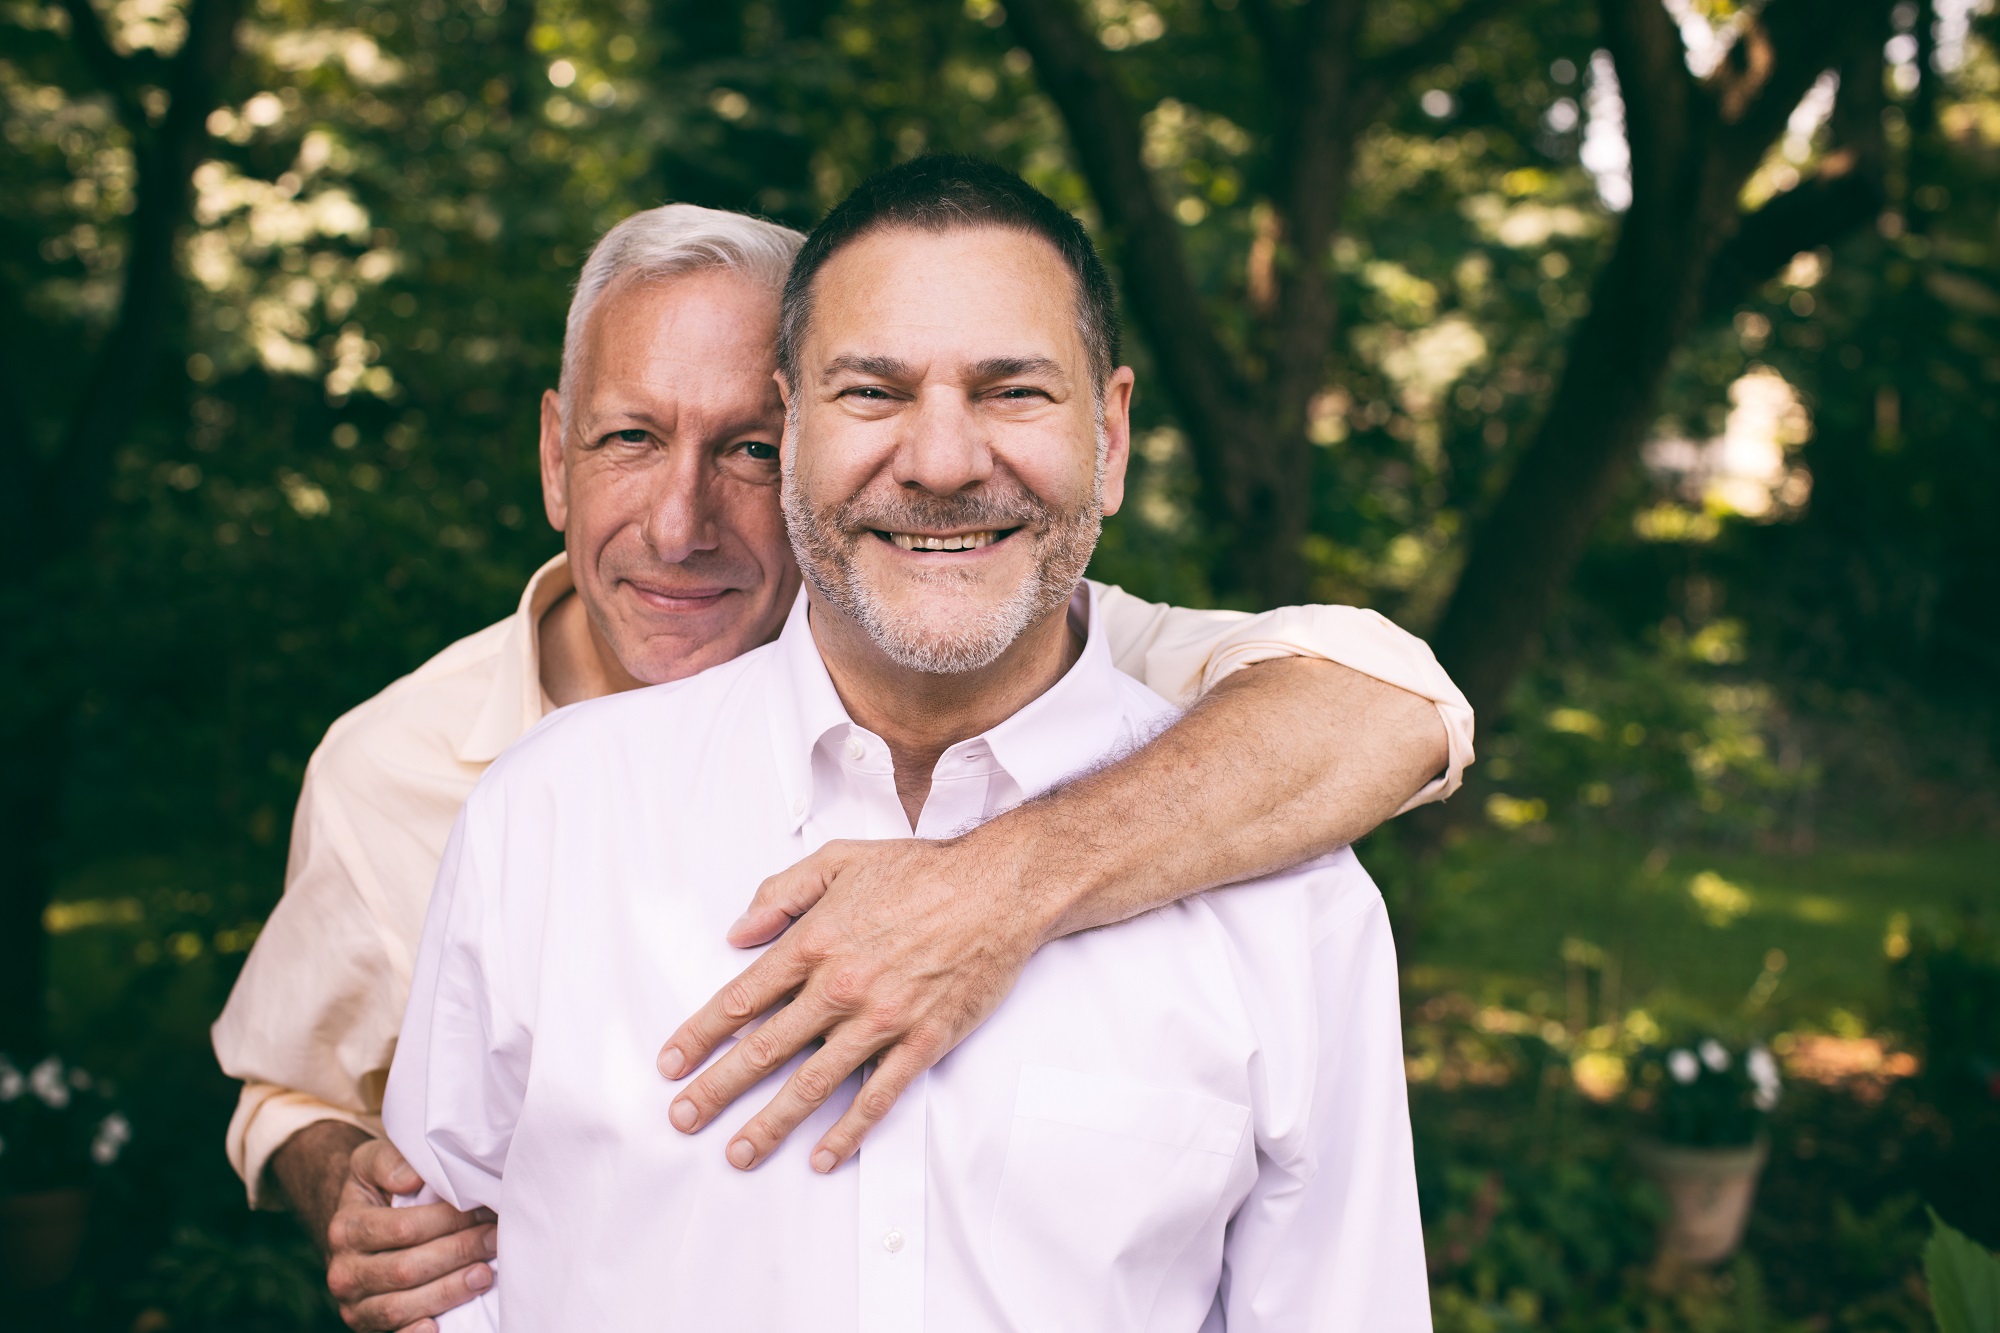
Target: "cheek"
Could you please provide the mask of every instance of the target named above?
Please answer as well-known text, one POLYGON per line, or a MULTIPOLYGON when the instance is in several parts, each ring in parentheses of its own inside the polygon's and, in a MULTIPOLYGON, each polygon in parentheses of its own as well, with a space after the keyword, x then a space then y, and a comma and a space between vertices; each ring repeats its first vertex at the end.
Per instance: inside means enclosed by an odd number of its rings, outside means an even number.
POLYGON ((768 571, 790 562, 790 550, 781 507, 779 486, 774 482, 761 485, 731 484, 726 489, 721 518, 735 542, 768 571))

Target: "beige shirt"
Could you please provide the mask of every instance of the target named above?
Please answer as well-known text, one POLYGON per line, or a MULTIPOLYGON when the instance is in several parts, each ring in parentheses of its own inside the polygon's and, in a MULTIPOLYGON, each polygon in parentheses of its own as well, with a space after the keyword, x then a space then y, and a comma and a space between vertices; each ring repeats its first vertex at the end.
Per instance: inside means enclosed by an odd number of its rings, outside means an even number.
MULTIPOLYGON (((227 1150, 255 1205, 264 1202, 264 1167, 278 1147, 311 1123, 333 1119, 379 1135, 382 1094, 409 992, 415 954, 444 846, 458 811, 490 762, 551 710, 540 684, 537 629, 542 614, 573 587, 560 555, 535 573, 514 615, 456 643, 335 722, 308 765, 294 822, 284 894, 258 938, 212 1035, 222 1069, 245 1084, 228 1132, 227 1150)), ((1408 804, 1441 799, 1456 789, 1472 756, 1472 711, 1424 643, 1371 610, 1325 606, 1283 608, 1259 615, 1167 608, 1107 587, 1097 590, 1100 622, 1116 667, 1182 707, 1236 669, 1281 656, 1329 659, 1434 701, 1448 735, 1448 769, 1408 804)))

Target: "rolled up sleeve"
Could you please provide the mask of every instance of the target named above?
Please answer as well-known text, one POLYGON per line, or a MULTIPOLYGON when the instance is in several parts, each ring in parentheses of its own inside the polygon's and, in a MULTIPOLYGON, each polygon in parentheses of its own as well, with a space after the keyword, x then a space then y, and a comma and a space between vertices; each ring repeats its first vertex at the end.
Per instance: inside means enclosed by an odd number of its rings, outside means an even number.
POLYGON ((1186 609, 1148 602, 1114 587, 1100 586, 1098 606, 1117 667, 1180 707, 1186 707, 1236 670, 1275 658, 1304 657, 1332 661, 1432 702, 1446 733, 1446 770, 1403 804, 1402 811, 1450 796, 1460 787, 1466 767, 1473 762, 1474 717, 1470 705, 1425 642, 1371 609, 1316 604, 1285 607, 1255 615, 1238 611, 1186 609))
POLYGON ((319 1121, 338 1121, 380 1135, 379 1104, 410 973, 409 951, 382 911, 381 893, 364 858, 355 854, 346 813, 316 764, 309 770, 295 817, 285 892, 263 928, 210 1035, 223 1072, 244 1083, 226 1138, 227 1157, 244 1181, 252 1207, 278 1206, 265 1189, 268 1161, 295 1133, 319 1121))

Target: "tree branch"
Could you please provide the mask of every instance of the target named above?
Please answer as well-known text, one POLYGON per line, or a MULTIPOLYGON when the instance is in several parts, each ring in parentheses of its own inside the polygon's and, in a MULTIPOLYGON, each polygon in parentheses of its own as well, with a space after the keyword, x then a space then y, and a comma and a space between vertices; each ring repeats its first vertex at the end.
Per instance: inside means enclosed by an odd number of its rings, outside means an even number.
POLYGON ((1770 279, 1798 252, 1834 244, 1875 219, 1886 198, 1887 148, 1882 128, 1883 91, 1881 50, 1888 17, 1883 11, 1879 25, 1856 21, 1842 30, 1839 71, 1842 81, 1830 123, 1835 150, 1828 154, 1811 180, 1774 197, 1741 221, 1735 233, 1716 254, 1703 290, 1702 317, 1705 322, 1726 318, 1758 285, 1770 279))
POLYGON ((1726 319, 1751 292, 1777 274, 1799 252, 1835 243, 1876 218, 1884 199, 1880 181, 1850 170, 1837 173, 1823 173, 1774 198, 1743 220, 1734 236, 1717 252, 1704 286, 1701 317, 1704 323, 1726 319))
POLYGON ((168 67, 169 106, 160 124, 149 133, 135 133, 136 186, 117 319, 96 354, 52 470, 53 504, 47 506, 38 543, 48 555, 83 539, 105 500, 113 459, 140 414, 174 307, 175 241, 188 216, 192 174, 208 141, 206 119, 215 106, 218 85, 235 52, 234 35, 243 0, 193 0, 187 13, 187 37, 168 67))
POLYGON ((1301 62, 1301 48, 1290 23, 1271 0, 1241 0, 1246 22, 1252 33, 1278 110, 1280 124, 1297 114, 1297 101, 1302 89, 1304 78, 1301 62))
POLYGON ((1216 337, 1188 268, 1177 224, 1161 204, 1143 158, 1140 116, 1117 85, 1099 44, 1083 27, 1070 0, 1010 0, 1007 20, 1034 61, 1040 85, 1058 108, 1115 248, 1130 309, 1158 362, 1162 380, 1190 437, 1202 488, 1222 510, 1240 491, 1240 481, 1224 456, 1243 419, 1242 393, 1230 359, 1216 337))
POLYGON ((1617 74, 1625 115, 1631 159, 1635 207, 1643 194, 1671 194, 1680 183, 1675 178, 1691 129, 1690 106, 1699 93, 1685 66, 1685 46, 1660 0, 1599 0, 1600 25, 1617 74))
POLYGON ((149 127, 149 120, 136 95, 133 65, 130 59, 116 51, 91 0, 60 0, 59 10, 68 16, 71 37, 80 59, 101 87, 114 100, 121 122, 135 135, 144 134, 149 127))
POLYGON ((1479 28, 1509 8, 1517 0, 1466 0, 1457 9, 1436 23, 1431 30, 1367 61, 1360 81, 1371 109, 1389 96, 1406 80, 1423 71, 1451 59, 1459 48, 1479 28))

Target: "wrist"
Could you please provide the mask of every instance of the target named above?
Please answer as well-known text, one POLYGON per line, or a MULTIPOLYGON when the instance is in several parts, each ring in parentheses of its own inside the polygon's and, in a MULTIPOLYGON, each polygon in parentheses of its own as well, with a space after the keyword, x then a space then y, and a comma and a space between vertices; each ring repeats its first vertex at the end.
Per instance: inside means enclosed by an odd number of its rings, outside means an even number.
POLYGON ((1053 826, 1049 801, 1043 800, 1020 806, 953 840, 967 863, 971 882, 985 883, 1029 955, 1054 940, 1101 923, 1089 918, 1088 907, 1106 881, 1093 842, 1053 826))

